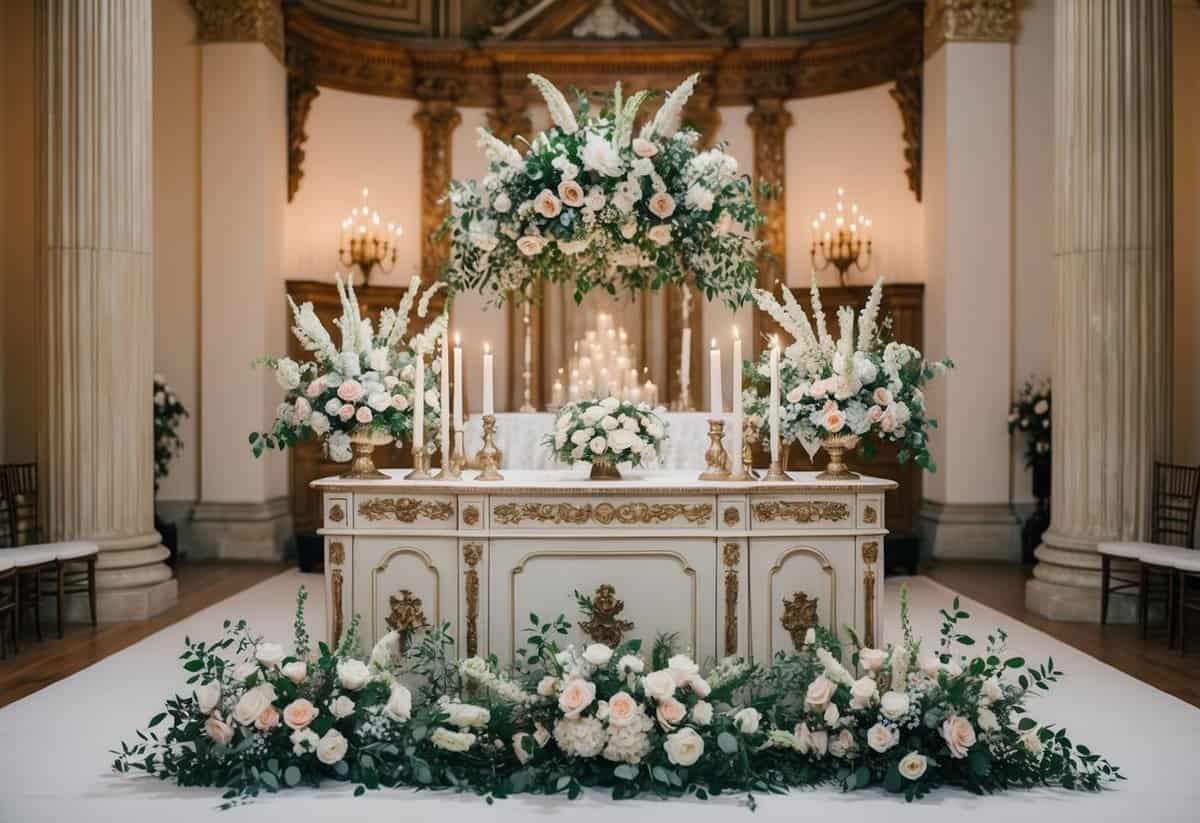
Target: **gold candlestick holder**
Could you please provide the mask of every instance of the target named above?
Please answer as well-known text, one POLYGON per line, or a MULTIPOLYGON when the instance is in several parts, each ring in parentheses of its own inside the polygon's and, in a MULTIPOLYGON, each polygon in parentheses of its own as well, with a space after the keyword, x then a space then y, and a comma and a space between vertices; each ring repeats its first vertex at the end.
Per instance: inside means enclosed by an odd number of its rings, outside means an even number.
POLYGON ((705 453, 706 465, 706 470, 699 475, 699 480, 710 481, 728 480, 732 477, 729 469, 730 459, 723 442, 724 434, 724 420, 718 419, 709 419, 709 430, 710 444, 705 453))
POLYGON ((414 446, 412 450, 413 463, 414 467, 412 471, 407 474, 404 479, 409 480, 426 480, 431 479, 435 476, 429 471, 430 457, 423 444, 421 447, 414 446))
POLYGON ((504 480, 503 476, 498 470, 500 462, 500 453, 495 444, 496 419, 494 415, 484 415, 482 419, 482 428, 483 446, 476 455, 476 459, 480 467, 480 472, 476 479, 483 481, 489 481, 504 480))
POLYGON ((790 481, 793 479, 786 473, 783 459, 777 459, 771 461, 768 471, 764 479, 768 482, 783 482, 790 481))
POLYGON ((452 441, 453 445, 449 465, 443 468, 441 477, 450 480, 458 480, 462 478, 462 470, 466 462, 464 451, 465 433, 460 429, 453 432, 452 441))
POLYGON ((743 415, 742 430, 742 446, 740 460, 735 461, 737 466, 730 479, 740 481, 753 481, 759 478, 753 467, 753 452, 751 444, 756 439, 754 428, 750 420, 743 415))
POLYGON ((672 410, 679 412, 689 412, 694 410, 692 404, 689 384, 685 384, 680 387, 680 394, 676 401, 672 404, 672 410))

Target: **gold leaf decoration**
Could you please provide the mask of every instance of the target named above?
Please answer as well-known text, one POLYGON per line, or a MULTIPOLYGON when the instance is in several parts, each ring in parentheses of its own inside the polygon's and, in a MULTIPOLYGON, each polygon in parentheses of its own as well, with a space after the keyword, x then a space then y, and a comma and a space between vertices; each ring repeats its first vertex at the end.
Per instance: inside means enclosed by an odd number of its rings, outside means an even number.
POLYGON ((754 511, 758 521, 767 522, 778 520, 799 523, 826 522, 835 522, 848 519, 850 515, 850 509, 847 503, 835 501, 762 501, 754 504, 754 511))
POLYGON ((404 523, 413 523, 419 518, 442 521, 449 520, 454 516, 454 505, 447 501, 434 501, 403 497, 397 498, 372 498, 359 504, 358 515, 369 521, 394 520, 404 523))
POLYGON ((513 503, 497 505, 494 514, 498 523, 505 525, 517 525, 526 521, 556 524, 582 525, 593 521, 602 525, 609 525, 615 522, 624 525, 646 525, 667 523, 681 517, 691 524, 704 525, 711 517, 713 508, 711 504, 662 503, 650 504, 639 502, 616 505, 609 503, 575 505, 570 503, 513 503))

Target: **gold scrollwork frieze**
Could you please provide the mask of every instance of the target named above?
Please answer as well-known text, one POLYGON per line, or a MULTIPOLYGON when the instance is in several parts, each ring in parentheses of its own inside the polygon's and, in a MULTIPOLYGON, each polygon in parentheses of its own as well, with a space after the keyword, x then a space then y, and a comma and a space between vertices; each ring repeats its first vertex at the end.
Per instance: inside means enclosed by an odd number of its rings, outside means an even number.
POLYGON ((791 501, 769 500, 754 503, 754 512, 757 519, 762 522, 781 521, 791 521, 797 523, 836 522, 848 519, 850 515, 850 508, 847 503, 836 501, 791 501))
POLYGON ((468 570, 464 573, 464 588, 466 604, 466 651, 468 657, 474 657, 478 652, 478 627, 480 588, 480 581, 477 566, 482 558, 483 544, 471 542, 463 545, 463 558, 468 570))
POLYGON ((394 520, 404 523, 413 523, 419 518, 442 521, 450 520, 454 515, 454 506, 452 502, 402 497, 369 498, 358 505, 358 515, 368 521, 394 520))
POLYGON ((862 544, 862 556, 865 566, 863 576, 864 615, 864 637, 863 641, 866 647, 871 648, 875 647, 875 628, 876 572, 875 568, 879 555, 879 541, 869 541, 862 544))
POLYGON ((694 525, 705 525, 711 516, 713 508, 711 504, 657 503, 632 502, 616 505, 608 503, 578 505, 570 503, 520 503, 510 502, 498 505, 494 512, 496 521, 503 525, 517 525, 526 521, 555 524, 583 525, 593 521, 601 525, 609 525, 615 522, 624 525, 647 525, 668 523, 673 520, 681 518, 694 525))

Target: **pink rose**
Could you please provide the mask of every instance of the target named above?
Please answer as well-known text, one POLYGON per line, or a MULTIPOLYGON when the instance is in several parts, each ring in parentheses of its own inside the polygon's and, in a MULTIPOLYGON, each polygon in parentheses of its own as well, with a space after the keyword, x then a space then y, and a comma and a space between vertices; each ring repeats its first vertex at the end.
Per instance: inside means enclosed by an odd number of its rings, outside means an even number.
POLYGON ((339 418, 344 422, 348 421, 354 417, 355 409, 353 405, 349 403, 345 403, 340 409, 338 413, 339 418))
POLYGON ((392 397, 392 406, 398 410, 403 411, 408 408, 409 404, 408 400, 402 395, 397 394, 392 397))
POLYGON ((365 389, 357 380, 349 379, 341 383, 337 391, 338 397, 347 403, 354 403, 361 399, 365 394, 365 389))
POLYGON ((535 256, 539 254, 545 245, 545 239, 536 236, 526 235, 518 239, 516 244, 519 251, 526 256, 535 256))
POLYGON ((663 224, 652 226, 647 232, 647 237, 657 245, 662 246, 668 245, 671 241, 671 230, 669 225, 663 224))
POLYGON ((813 383, 810 388, 810 394, 815 399, 820 399, 825 397, 828 391, 828 383, 824 380, 818 380, 813 383))
POLYGON ((548 189, 544 189, 534 198, 534 209, 540 215, 548 219, 552 219, 556 217, 561 213, 562 205, 561 201, 548 189))
POLYGON ((224 722, 219 712, 213 712, 208 718, 205 725, 206 732, 213 741, 222 745, 227 745, 231 742, 234 732, 233 727, 224 722))
POLYGON ((258 716, 254 722, 255 727, 261 731, 267 731, 276 727, 280 721, 280 716, 278 710, 272 705, 268 705, 258 716))
POLYGON ((321 395, 325 391, 326 386, 323 378, 320 378, 310 383, 306 389, 306 393, 309 398, 315 398, 321 395))
POLYGON ((613 727, 622 727, 630 725, 641 712, 641 708, 634 698, 626 692, 620 691, 613 696, 608 702, 609 710, 609 725, 613 727))
POLYGON ((578 208, 583 205, 585 197, 582 187, 575 180, 564 180, 558 184, 558 194, 563 204, 571 207, 578 208))
POLYGON ((882 414, 879 423, 884 432, 891 432, 895 430, 897 423, 895 415, 893 411, 889 409, 882 414))
POLYGON ((883 408, 877 405, 872 405, 867 412, 867 419, 872 423, 879 423, 883 414, 883 408))
POLYGON ((880 670, 887 657, 887 653, 883 650, 868 648, 862 648, 859 653, 859 662, 865 670, 872 672, 876 672, 880 670))
POLYGON ((366 406, 360 406, 355 414, 355 419, 362 424, 368 424, 372 422, 373 418, 373 414, 370 408, 366 406))
POLYGON ((668 218, 674 213, 676 204, 671 195, 665 192, 657 192, 649 198, 648 207, 652 214, 662 219, 668 218))
POLYGON ((822 674, 813 680, 808 689, 805 698, 806 708, 818 711, 823 711, 825 707, 831 700, 837 688, 836 684, 822 674))
POLYGON ((884 387, 879 387, 873 391, 872 397, 875 403, 880 406, 887 407, 892 401, 892 396, 890 391, 884 387))
POLYGON ((969 721, 964 716, 952 715, 943 722, 941 729, 941 734, 947 745, 953 758, 962 759, 966 757, 969 749, 976 744, 976 737, 975 732, 969 721))
POLYGON ((319 715, 319 711, 308 699, 300 698, 292 702, 283 711, 283 721, 288 727, 294 730, 304 729, 319 715))
POLYGON ((832 433, 838 433, 845 425, 845 416, 839 411, 827 412, 824 418, 824 426, 826 430, 832 433))
POLYGON ((596 689, 595 684, 576 677, 566 684, 559 696, 559 707, 566 718, 578 718, 583 710, 594 701, 596 689))
POLYGON ((656 715, 660 728, 664 731, 670 731, 682 722, 687 712, 686 706, 674 697, 670 697, 658 703, 656 715))
POLYGON ((658 147, 652 142, 639 137, 632 140, 632 150, 639 158, 650 158, 654 156, 658 153, 658 147))

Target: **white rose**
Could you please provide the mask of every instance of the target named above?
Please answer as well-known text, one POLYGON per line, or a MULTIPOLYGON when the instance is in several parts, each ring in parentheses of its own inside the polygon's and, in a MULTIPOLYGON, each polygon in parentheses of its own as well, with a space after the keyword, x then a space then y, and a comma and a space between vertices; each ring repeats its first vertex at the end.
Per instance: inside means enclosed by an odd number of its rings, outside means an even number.
POLYGON ((486 726, 490 720, 490 712, 485 708, 469 704, 451 703, 444 706, 443 710, 447 715, 447 722, 451 725, 461 728, 480 728, 486 726))
POLYGON ((699 674, 699 666, 687 655, 679 654, 671 657, 668 661, 668 670, 674 679, 677 686, 682 686, 690 679, 699 674))
POLYGON ((337 729, 329 729, 316 745, 316 753, 319 760, 326 765, 332 765, 342 760, 348 750, 348 741, 337 729))
POLYGON ((476 738, 475 734, 464 732, 456 732, 440 727, 431 734, 430 739, 434 746, 443 750, 458 753, 467 751, 474 745, 476 738))
POLYGON ((976 744, 976 733, 967 718, 957 715, 951 715, 944 720, 941 727, 941 734, 947 745, 953 758, 962 759, 966 757, 970 748, 976 744))
POLYGON ((714 201, 714 195, 712 191, 705 187, 698 184, 693 184, 688 188, 684 202, 690 210, 708 211, 713 207, 714 201))
POLYGON ((635 674, 641 674, 644 670, 644 663, 639 657, 632 655, 623 655, 618 662, 618 670, 622 675, 635 674))
POLYGON ((819 675, 810 684, 805 697, 805 707, 815 711, 823 711, 825 707, 832 699, 837 687, 833 682, 823 675, 819 675))
POLYGON ((669 225, 663 224, 652 226, 647 232, 647 237, 654 243, 659 246, 665 246, 671 243, 671 229, 669 225))
POLYGON ((198 710, 201 714, 207 715, 212 713, 219 704, 221 696, 221 684, 217 681, 213 681, 197 687, 194 692, 198 710))
POLYGON ((707 681, 698 675, 693 675, 686 680, 682 685, 689 688, 700 698, 706 698, 711 692, 711 686, 707 681))
POLYGON ((714 712, 711 704, 704 700, 699 700, 692 708, 691 714, 692 722, 700 726, 707 726, 711 724, 714 712))
POLYGON ((870 748, 879 753, 885 753, 899 743, 899 733, 897 729, 888 727, 877 723, 867 731, 867 743, 870 748))
POLYGON ((956 660, 951 660, 943 665, 942 670, 946 672, 950 678, 958 678, 963 672, 962 666, 956 660))
POLYGON ((259 668, 256 662, 250 661, 244 661, 234 668, 232 675, 234 681, 243 682, 259 672, 259 668))
POLYGON ((561 213, 562 207, 562 203, 552 192, 547 189, 543 189, 534 199, 534 208, 537 213, 543 217, 548 219, 552 219, 556 217, 561 213))
POLYGON ((842 729, 836 736, 829 741, 828 746, 828 750, 831 755, 838 758, 844 758, 856 748, 853 733, 848 729, 842 729))
POLYGON ((327 415, 332 416, 338 416, 343 404, 339 398, 333 397, 327 401, 324 408, 327 415))
POLYGON ((811 754, 819 758, 825 756, 828 750, 828 732, 823 730, 819 731, 811 731, 806 723, 802 723, 796 726, 794 733, 796 740, 796 747, 802 754, 811 754))
POLYGON ((624 239, 629 240, 635 236, 637 231, 637 222, 630 220, 621 224, 620 229, 620 233, 624 239))
POLYGON ((674 198, 669 194, 665 192, 656 192, 650 199, 647 205, 652 214, 661 219, 669 218, 674 213, 676 205, 674 198))
POLYGON ((610 726, 616 728, 630 726, 643 715, 642 709, 634 698, 625 691, 619 691, 607 702, 608 712, 607 720, 610 726))
POLYGON ((384 392, 372 392, 367 399, 367 405, 376 412, 383 412, 393 403, 390 395, 384 392))
POLYGON ((261 643, 256 646, 255 652, 255 656, 259 663, 267 668, 274 668, 278 666, 285 656, 282 646, 276 643, 261 643))
POLYGON ((686 727, 667 736, 664 744, 664 748, 671 763, 679 766, 688 767, 695 764, 703 754, 704 748, 703 738, 693 729, 686 727))
POLYGON ((300 372, 299 367, 292 359, 284 357, 278 361, 276 367, 276 377, 279 384, 284 390, 290 391, 298 388, 300 381, 300 372))
POLYGON ((318 437, 325 435, 330 429, 330 423, 327 416, 319 412, 313 412, 309 419, 309 426, 318 437))
POLYGON ((384 713, 393 720, 397 722, 407 721, 411 716, 412 704, 412 696, 410 690, 400 683, 393 683, 387 703, 385 704, 384 713))
POLYGON ((529 235, 525 235, 518 239, 516 244, 518 249, 523 255, 531 257, 539 254, 545 246, 546 242, 543 238, 529 235))
POLYGON ((371 652, 370 663, 380 669, 389 669, 397 659, 400 647, 400 634, 396 631, 390 631, 377 641, 371 652))
POLYGON ((599 403, 599 406, 606 412, 612 412, 619 408, 620 402, 617 398, 611 396, 603 398, 599 403))
POLYGON ((859 654, 859 661, 861 666, 866 670, 872 672, 877 672, 882 668, 887 656, 887 652, 877 649, 863 648, 859 654))
POLYGON ((234 734, 233 727, 223 721, 219 712, 215 712, 209 716, 205 724, 206 731, 210 738, 216 743, 222 745, 227 745, 232 741, 234 734))
POLYGON ((231 717, 238 723, 243 726, 252 724, 255 720, 271 703, 271 695, 261 686, 256 686, 243 694, 236 704, 231 717))
POLYGON ((597 435, 597 436, 591 439, 588 445, 590 450, 595 454, 602 454, 608 449, 608 444, 605 437, 597 435))
POLYGON ((618 421, 612 415, 607 415, 601 419, 600 424, 603 429, 611 432, 619 427, 618 421))
POLYGON ((998 731, 1000 727, 997 717, 991 709, 982 707, 978 710, 977 721, 980 729, 986 732, 998 731))
POLYGON ((616 177, 622 175, 624 166, 619 156, 608 141, 595 132, 590 132, 580 152, 580 158, 585 168, 591 169, 599 174, 609 177, 616 177))
POLYGON ((1044 747, 1036 729, 1031 729, 1020 736, 1019 741, 1022 746, 1036 759, 1040 759, 1043 755, 1044 751, 1044 747))
POLYGON ((836 704, 830 703, 825 710, 823 717, 824 721, 828 726, 833 727, 837 725, 840 719, 840 712, 836 704))
POLYGON ((338 719, 343 719, 353 714, 355 710, 355 702, 345 695, 341 695, 334 700, 329 705, 330 711, 333 716, 338 719))
POLYGON ((493 199, 491 203, 493 210, 503 214, 508 212, 512 206, 511 199, 507 193, 502 192, 493 199))
POLYGON ((903 757, 898 764, 898 770, 902 776, 911 781, 919 780, 925 774, 927 767, 927 760, 925 756, 917 752, 911 752, 903 757))
POLYGON ((815 629, 810 627, 806 631, 803 642, 803 646, 812 646, 816 641, 816 636, 815 629))
POLYGON ((592 433, 591 430, 585 429, 578 429, 570 435, 570 441, 576 445, 585 445, 591 438, 592 433))
POLYGON ((336 669, 339 681, 342 687, 351 691, 361 690, 370 680, 372 675, 368 667, 359 660, 342 660, 337 663, 336 669))
POLYGON ((686 716, 688 708, 676 698, 672 697, 658 703, 656 711, 656 718, 660 727, 664 731, 669 731, 681 724, 686 716))
POLYGON ((862 709, 868 707, 873 699, 877 696, 877 687, 875 681, 870 676, 866 676, 855 681, 851 688, 851 704, 852 708, 862 709))
POLYGON ((989 706, 993 703, 1004 698, 1002 687, 994 676, 987 679, 981 684, 980 693, 980 705, 989 706))
POLYGON ((315 750, 320 741, 320 737, 310 729, 304 728, 293 732, 289 739, 293 745, 293 754, 300 756, 315 750))
POLYGON ((918 666, 925 675, 931 678, 936 678, 941 668, 941 663, 938 655, 930 652, 926 652, 921 654, 918 659, 918 666))
POLYGON ((595 684, 579 678, 575 678, 566 683, 559 696, 558 705, 566 718, 578 718, 584 709, 594 701, 596 692, 595 684))
POLYGON ((643 689, 647 696, 656 700, 664 700, 674 696, 676 685, 674 678, 669 670, 659 670, 646 675, 643 679, 643 689))
POLYGON ((583 653, 583 658, 593 665, 599 667, 605 666, 611 659, 613 655, 613 650, 605 644, 599 643, 595 643, 588 646, 583 653))
POLYGON ((910 702, 908 695, 902 692, 890 691, 881 696, 880 711, 883 716, 890 720, 896 721, 903 717, 908 713, 910 702))
POLYGON ((759 728, 761 720, 761 714, 754 708, 747 707, 740 710, 733 717, 734 724, 738 727, 739 731, 744 734, 753 734, 757 732, 759 728))
POLYGON ((550 697, 554 695, 557 689, 558 680, 552 676, 545 676, 539 682, 537 688, 538 695, 545 697, 550 697))

